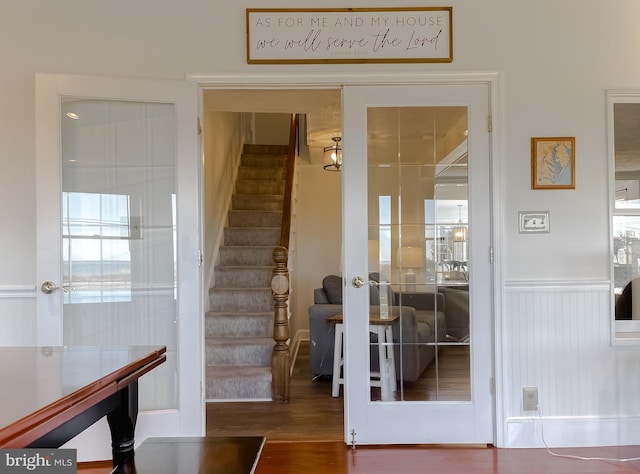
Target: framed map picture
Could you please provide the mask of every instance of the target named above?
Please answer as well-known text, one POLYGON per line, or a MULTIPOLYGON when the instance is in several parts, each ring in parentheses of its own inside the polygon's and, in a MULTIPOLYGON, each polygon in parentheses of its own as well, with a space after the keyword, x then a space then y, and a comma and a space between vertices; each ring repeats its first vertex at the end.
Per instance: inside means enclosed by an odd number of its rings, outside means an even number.
POLYGON ((531 137, 532 183, 532 189, 575 189, 575 137, 531 137))

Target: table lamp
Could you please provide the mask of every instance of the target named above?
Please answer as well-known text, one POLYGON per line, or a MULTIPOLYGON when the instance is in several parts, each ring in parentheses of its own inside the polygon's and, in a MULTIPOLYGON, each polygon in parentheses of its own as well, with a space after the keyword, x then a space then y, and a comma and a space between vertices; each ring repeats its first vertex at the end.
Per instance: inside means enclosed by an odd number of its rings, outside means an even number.
POLYGON ((418 269, 424 267, 424 260, 423 249, 420 247, 406 246, 398 249, 396 262, 401 272, 406 269, 405 278, 405 290, 408 292, 416 292, 416 274, 414 273, 414 269, 418 269))

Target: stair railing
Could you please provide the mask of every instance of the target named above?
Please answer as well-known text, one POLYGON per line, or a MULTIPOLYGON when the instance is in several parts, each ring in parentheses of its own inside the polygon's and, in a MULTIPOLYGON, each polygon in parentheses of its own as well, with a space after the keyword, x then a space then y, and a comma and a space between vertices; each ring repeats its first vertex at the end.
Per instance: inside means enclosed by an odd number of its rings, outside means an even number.
POLYGON ((273 260, 275 265, 272 275, 271 286, 274 303, 274 317, 273 336, 275 343, 272 355, 272 401, 289 401, 291 356, 288 343, 289 337, 289 327, 288 304, 290 285, 288 266, 290 227, 291 229, 292 199, 293 186, 297 153, 298 125, 298 116, 294 113, 291 120, 287 159, 282 221, 281 226, 280 242, 273 252, 273 260))

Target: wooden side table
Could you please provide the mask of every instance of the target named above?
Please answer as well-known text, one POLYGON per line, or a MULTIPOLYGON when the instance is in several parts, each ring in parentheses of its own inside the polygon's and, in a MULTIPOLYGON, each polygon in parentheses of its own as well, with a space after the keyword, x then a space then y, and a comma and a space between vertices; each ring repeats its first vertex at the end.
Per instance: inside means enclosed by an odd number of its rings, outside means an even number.
MULTIPOLYGON (((394 400, 394 393, 397 389, 396 380, 392 323, 399 318, 399 314, 391 314, 386 318, 381 318, 379 313, 369 313, 370 332, 377 334, 377 340, 379 360, 379 372, 371 371, 371 386, 381 387, 381 397, 383 401, 394 400)), ((339 397, 340 384, 344 384, 344 337, 343 314, 339 313, 328 318, 327 322, 335 324, 334 355, 332 381, 332 397, 339 397)))
POLYGON ((195 474, 206 473, 247 474, 255 472, 261 452, 265 443, 266 439, 260 436, 237 436, 235 437, 188 437, 148 438, 136 449, 134 454, 128 457, 126 463, 113 472, 113 474, 195 474))
POLYGON ((134 436, 138 413, 138 379, 166 361, 166 346, 59 346, 55 347, 0 347, 0 378, 3 382, 0 410, 0 448, 52 448, 59 447, 106 415, 111 433, 111 442, 114 467, 122 465, 134 450, 134 436))

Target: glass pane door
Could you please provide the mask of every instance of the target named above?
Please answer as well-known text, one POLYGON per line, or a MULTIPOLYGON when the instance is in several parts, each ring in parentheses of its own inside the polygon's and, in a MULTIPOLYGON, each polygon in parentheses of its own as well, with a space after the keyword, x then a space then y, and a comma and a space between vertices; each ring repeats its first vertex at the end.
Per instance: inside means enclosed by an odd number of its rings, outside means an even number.
MULTIPOLYGON (((176 244, 175 186, 176 178, 174 104, 65 98, 61 106, 62 143, 62 223, 63 344, 68 345, 118 345, 149 344, 166 345, 168 351, 176 352, 176 244)), ((169 357, 167 362, 141 380, 141 384, 151 384, 152 390, 141 390, 141 410, 173 408, 177 407, 175 382, 176 357, 169 357)))
MULTIPOLYGON (((370 400, 470 400, 468 256, 467 135, 467 107, 412 107, 371 107, 367 109, 367 129, 369 241, 376 251, 369 265, 370 278, 378 283, 377 290, 371 291, 371 303, 383 319, 391 320, 392 347, 382 345, 375 334, 379 329, 373 327, 370 345, 371 360, 376 372, 381 364, 380 350, 386 351, 386 359, 393 359, 397 379, 395 390, 387 392, 373 383, 370 400)), ((387 374, 383 366, 380 370, 381 378, 387 374)))
POLYGON ((344 244, 346 287, 344 323, 347 345, 345 358, 346 408, 345 441, 365 444, 402 443, 477 443, 493 441, 492 399, 490 385, 492 370, 491 344, 490 223, 488 105, 487 86, 423 86, 381 86, 345 87, 343 148, 344 244))
MULTIPOLYGON (((199 190, 200 165, 197 134, 197 87, 194 83, 58 74, 36 74, 37 279, 40 286, 37 295, 37 336, 39 345, 114 345, 147 344, 167 346, 167 362, 142 377, 139 384, 140 410, 135 431, 137 441, 150 436, 198 436, 204 432, 204 402, 201 387, 202 374, 201 291, 198 251, 200 247, 199 190)), ((108 427, 104 418, 65 445, 78 450, 78 460, 110 459, 108 427)))

